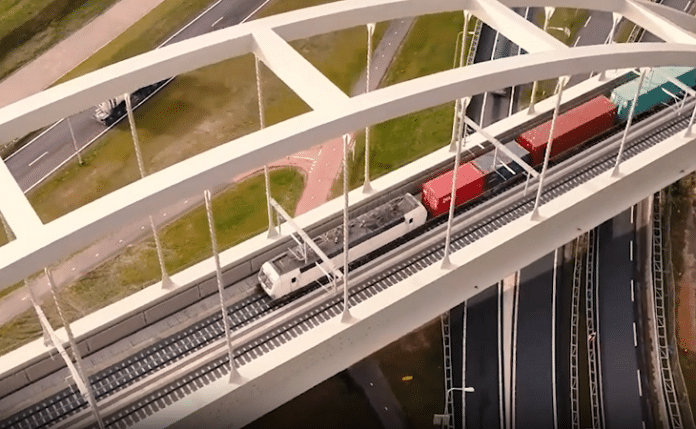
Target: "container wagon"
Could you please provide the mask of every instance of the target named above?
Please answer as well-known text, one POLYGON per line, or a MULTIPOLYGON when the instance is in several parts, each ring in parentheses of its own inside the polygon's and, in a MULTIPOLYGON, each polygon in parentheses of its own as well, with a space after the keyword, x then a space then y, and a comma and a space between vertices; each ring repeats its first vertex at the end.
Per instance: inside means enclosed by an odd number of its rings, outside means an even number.
MULTIPOLYGON (((678 95, 683 91, 665 77, 669 76, 692 88, 696 83, 696 69, 688 67, 661 67, 652 70, 645 75, 635 107, 634 116, 644 112, 657 105, 671 101, 673 97, 678 95)), ((638 88, 639 77, 616 88, 611 92, 611 100, 617 107, 617 115, 619 121, 627 121, 633 99, 638 88)))
MULTIPOLYGON (((604 96, 599 96, 558 116, 556 121, 550 157, 552 158, 608 130, 614 125, 617 108, 611 100, 604 96)), ((516 140, 520 145, 530 152, 533 166, 540 165, 543 161, 551 127, 551 120, 550 120, 518 136, 516 140)))
MULTIPOLYGON (((485 180, 484 189, 486 190, 506 181, 523 172, 523 168, 515 162, 503 151, 494 149, 472 160, 475 167, 485 175, 485 180)), ((531 160, 530 153, 516 142, 512 141, 503 145, 525 162, 531 165, 531 160)))
MULTIPOLYGON (((427 182, 422 185, 422 200, 423 204, 430 214, 434 217, 441 215, 448 212, 450 206, 453 171, 449 171, 427 182)), ((458 206, 474 199, 482 194, 484 189, 485 174, 479 170, 470 162, 459 166, 456 186, 455 201, 455 205, 458 206)))

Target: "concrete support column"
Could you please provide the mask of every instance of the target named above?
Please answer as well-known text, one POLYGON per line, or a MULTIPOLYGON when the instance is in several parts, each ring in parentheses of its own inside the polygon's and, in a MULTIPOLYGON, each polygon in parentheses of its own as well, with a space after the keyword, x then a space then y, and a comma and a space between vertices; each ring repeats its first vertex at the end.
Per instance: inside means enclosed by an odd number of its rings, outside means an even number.
MULTIPOLYGON (((136 156, 137 162, 141 177, 144 178, 147 174, 145 169, 138 138, 137 131, 134 119, 130 94, 126 93, 124 95, 129 123, 136 156)), ((161 271, 162 283, 162 288, 167 289, 171 289, 175 287, 175 285, 168 274, 164 260, 163 252, 160 240, 151 214, 149 217, 151 229, 154 237, 161 271)))
MULTIPOLYGON (((452 183, 451 192, 451 196, 448 220, 444 253, 442 264, 442 269, 450 269, 454 268, 449 258, 450 253, 451 233, 452 222, 456 196, 456 183, 458 174, 458 170, 461 159, 461 153, 462 143, 466 138, 466 127, 464 127, 463 133, 460 133, 457 141, 452 183)), ((466 109, 470 100, 469 98, 465 98, 463 104, 462 103, 461 117, 466 114, 466 109)), ((463 119, 460 123, 464 124, 463 119)))
POLYGON ((349 323, 352 319, 349 308, 348 287, 349 238, 348 236, 349 232, 348 227, 349 222, 348 215, 349 200, 347 160, 347 153, 348 149, 349 135, 345 134, 343 136, 343 190, 344 198, 343 221, 343 260, 344 264, 343 277, 343 284, 344 288, 343 299, 344 304, 343 309, 343 313, 341 319, 341 323, 349 323))
MULTIPOLYGON (((365 128, 365 165, 364 178, 363 193, 371 193, 373 190, 370 183, 369 170, 369 146, 370 128, 369 126, 365 128)), ((366 93, 370 91, 370 74, 372 50, 372 38, 375 27, 375 23, 368 23, 367 25, 368 37, 366 79, 366 93)))
POLYGON ((549 137, 546 149, 542 171, 539 177, 539 183, 536 197, 531 217, 532 220, 538 220, 538 208, 541 194, 543 190, 543 183, 548 166, 553 140, 553 135, 555 128, 556 121, 558 116, 562 94, 565 85, 569 79, 568 77, 560 77, 558 83, 558 93, 550 129, 549 137))
POLYGON ((86 388, 86 398, 97 422, 100 429, 104 429, 105 425, 99 411, 91 384, 83 369, 81 356, 77 347, 73 333, 70 325, 63 315, 55 289, 55 285, 50 271, 46 267, 44 271, 49 284, 56 308, 58 312, 61 322, 67 333, 69 344, 73 352, 77 374, 73 374, 73 377, 78 376, 86 388))
MULTIPOLYGON (((279 235, 275 228, 273 221, 272 210, 270 201, 271 197, 270 190, 270 183, 268 166, 264 164, 264 173, 267 208, 269 226, 268 233, 268 238, 273 238, 279 235)), ((259 112, 260 129, 265 129, 265 118, 263 105, 259 61, 258 57, 255 55, 255 69, 257 92, 257 97, 259 112)))
POLYGON ((241 376, 236 368, 234 358, 229 322, 226 309, 224 302, 222 274, 220 264, 219 254, 211 203, 211 198, 209 190, 205 190, 204 195, 209 231, 211 239, 211 243, 216 270, 216 276, 220 302, 221 314, 225 331, 226 340, 228 351, 228 356, 230 367, 230 375, 229 382, 239 381, 241 376))
POLYGON ((617 157, 614 168, 612 172, 612 176, 616 177, 619 173, 619 168, 621 161, 622 156, 624 151, 627 138, 628 131, 632 122, 633 117, 638 96, 639 96, 643 81, 646 73, 646 69, 641 70, 641 75, 639 79, 638 87, 634 96, 629 113, 626 126, 623 134, 622 139, 617 157))

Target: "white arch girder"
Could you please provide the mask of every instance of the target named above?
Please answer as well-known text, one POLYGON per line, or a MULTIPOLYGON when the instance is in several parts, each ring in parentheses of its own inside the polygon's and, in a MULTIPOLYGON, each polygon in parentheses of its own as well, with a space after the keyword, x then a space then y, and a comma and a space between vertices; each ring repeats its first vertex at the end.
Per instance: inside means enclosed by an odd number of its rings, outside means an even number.
MULTIPOLYGON (((372 22, 428 13, 481 8, 481 14, 498 20, 494 25, 515 22, 509 14, 496 12, 498 5, 482 7, 478 0, 351 0, 302 10, 251 22, 194 38, 129 59, 35 95, 0 110, 0 139, 6 140, 91 106, 99 101, 152 82, 250 52, 258 52, 270 68, 303 97, 315 110, 210 150, 138 181, 43 226, 17 222, 21 233, 33 226, 32 235, 19 234, 16 240, 0 248, 0 288, 9 285, 90 243, 98 237, 141 218, 147 213, 213 186, 228 182, 230 177, 347 132, 474 94, 531 81, 612 68, 671 65, 696 66, 696 46, 689 44, 653 44, 600 46, 554 49, 443 72, 350 98, 346 96, 324 77, 319 77, 321 90, 314 92, 303 82, 281 70, 288 65, 267 54, 280 52, 292 62, 293 71, 308 71, 308 62, 291 51, 282 39, 291 40, 372 22)), ((584 4, 596 3, 599 10, 625 9, 654 19, 658 15, 646 12, 640 1, 606 0, 586 0, 584 4)), ((10 200, 19 202, 20 212, 29 204, 10 194, 10 200)), ((571 5, 579 0, 557 0, 556 4, 571 5)), ((681 30, 669 32, 678 36, 689 33, 681 30)))

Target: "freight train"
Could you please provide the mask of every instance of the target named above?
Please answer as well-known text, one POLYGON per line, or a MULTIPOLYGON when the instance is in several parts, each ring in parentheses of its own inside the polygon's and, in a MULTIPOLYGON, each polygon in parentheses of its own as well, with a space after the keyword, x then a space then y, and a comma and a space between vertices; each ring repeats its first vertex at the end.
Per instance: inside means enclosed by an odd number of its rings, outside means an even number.
MULTIPOLYGON (((110 126, 126 115, 126 104, 124 94, 101 103, 95 107, 94 118, 106 126, 110 126)), ((166 83, 169 79, 166 79, 138 89, 131 94, 131 103, 134 108, 142 101, 166 83)))
MULTIPOLYGON (((349 231, 350 263, 376 251, 426 223, 427 219, 442 216, 448 212, 451 198, 453 169, 421 184, 421 201, 408 192, 350 221, 349 231)), ((610 97, 600 95, 559 115, 556 121, 550 158, 556 158, 578 148, 588 141, 604 134, 626 121, 638 84, 637 77, 611 90, 610 97)), ((265 292, 273 298, 279 298, 303 289, 326 276, 319 257, 309 248, 298 245, 264 263, 257 278, 265 292)), ((524 170, 502 151, 493 150, 482 154, 459 166, 455 194, 455 205, 460 206, 477 200, 490 191, 523 176, 524 170)), ((637 100, 634 115, 638 119, 667 104, 683 92, 664 76, 670 76, 688 86, 696 87, 696 69, 685 67, 664 67, 647 72, 637 100)), ((550 132, 551 119, 519 135, 512 141, 505 143, 506 148, 534 168, 540 167, 543 162, 550 132)), ((314 239, 316 243, 337 266, 342 262, 342 224, 314 239)))

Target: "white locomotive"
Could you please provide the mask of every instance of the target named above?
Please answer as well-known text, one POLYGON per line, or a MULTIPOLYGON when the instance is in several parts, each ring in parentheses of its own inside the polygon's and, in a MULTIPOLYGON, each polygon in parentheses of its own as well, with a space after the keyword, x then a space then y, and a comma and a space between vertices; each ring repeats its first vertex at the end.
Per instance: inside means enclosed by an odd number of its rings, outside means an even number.
MULTIPOLYGON (((349 263, 354 261, 384 246, 425 223, 427 216, 426 208, 412 195, 407 193, 387 202, 349 221, 349 263)), ((319 265, 322 260, 311 248, 297 245, 262 265, 258 277, 265 292, 273 298, 278 298, 299 290, 327 275, 319 265)), ((313 239, 319 247, 337 267, 343 267, 343 224, 313 239)))

